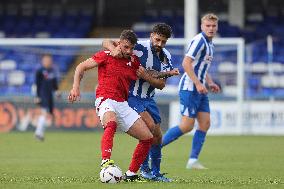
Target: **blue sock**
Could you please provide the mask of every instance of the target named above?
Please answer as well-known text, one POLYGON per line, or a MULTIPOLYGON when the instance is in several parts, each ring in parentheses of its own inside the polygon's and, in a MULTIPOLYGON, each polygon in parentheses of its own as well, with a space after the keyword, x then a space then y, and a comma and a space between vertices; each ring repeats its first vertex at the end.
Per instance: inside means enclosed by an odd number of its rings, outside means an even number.
POLYGON ((156 175, 160 173, 161 156, 161 144, 157 144, 159 145, 152 145, 150 150, 152 171, 153 174, 156 175))
POLYGON ((198 159, 199 154, 202 148, 203 144, 205 140, 206 134, 206 132, 200 130, 196 130, 196 131, 193 138, 192 145, 192 149, 191 153, 190 158, 194 159, 198 159))
POLYGON ((145 170, 151 169, 149 167, 149 152, 148 155, 147 154, 146 158, 142 164, 140 168, 140 169, 145 170))
POLYGON ((175 126, 175 127, 169 129, 164 135, 162 141, 162 147, 169 144, 170 143, 177 139, 181 136, 183 135, 183 133, 180 129, 179 126, 175 126))

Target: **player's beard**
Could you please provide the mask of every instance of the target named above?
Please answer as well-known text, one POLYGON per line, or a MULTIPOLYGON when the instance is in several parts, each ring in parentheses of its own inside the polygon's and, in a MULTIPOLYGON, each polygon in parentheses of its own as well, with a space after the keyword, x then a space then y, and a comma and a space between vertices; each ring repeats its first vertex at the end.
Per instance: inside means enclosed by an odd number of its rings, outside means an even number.
POLYGON ((130 58, 130 54, 125 53, 121 52, 123 56, 123 58, 129 59, 130 58))
POLYGON ((162 47, 158 46, 153 46, 156 52, 160 52, 162 49, 162 47))

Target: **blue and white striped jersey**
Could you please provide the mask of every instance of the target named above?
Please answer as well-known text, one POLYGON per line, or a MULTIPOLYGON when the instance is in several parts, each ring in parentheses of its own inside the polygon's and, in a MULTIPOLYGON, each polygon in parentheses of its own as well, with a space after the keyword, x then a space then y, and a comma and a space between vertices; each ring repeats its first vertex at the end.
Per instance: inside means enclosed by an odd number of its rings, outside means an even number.
MULTIPOLYGON (((160 53, 158 58, 157 54, 152 48, 152 46, 150 40, 146 40, 148 41, 138 41, 137 45, 136 45, 134 50, 134 54, 139 57, 140 63, 144 68, 161 72, 169 71, 173 69, 171 62, 171 56, 169 52, 164 48, 163 49, 160 53)), ((134 96, 138 96, 142 98, 150 98, 154 97, 155 92, 155 88, 152 86, 146 81, 142 79, 137 80, 131 84, 130 89, 130 95, 134 96)))
MULTIPOLYGON (((213 50, 214 46, 212 42, 207 37, 203 32, 201 32, 194 37, 189 44, 187 51, 185 55, 193 59, 194 60, 193 67, 195 73, 201 83, 205 84, 205 79, 209 68, 213 58, 213 50)), ((179 83, 179 90, 184 90, 193 91, 194 89, 194 84, 193 82, 187 74, 186 71, 181 78, 180 82, 179 83)))

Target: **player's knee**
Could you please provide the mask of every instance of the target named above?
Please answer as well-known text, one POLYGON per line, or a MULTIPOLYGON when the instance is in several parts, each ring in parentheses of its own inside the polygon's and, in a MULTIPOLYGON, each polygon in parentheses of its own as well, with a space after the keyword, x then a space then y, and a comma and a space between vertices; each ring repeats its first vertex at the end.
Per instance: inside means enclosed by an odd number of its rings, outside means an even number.
POLYGON ((189 125, 181 125, 180 128, 182 132, 183 134, 184 132, 184 134, 192 131, 193 130, 193 126, 189 125))
POLYGON ((116 114, 113 112, 106 112, 105 114, 104 112, 103 119, 102 118, 103 122, 104 125, 108 123, 109 122, 114 121, 112 122, 117 122, 116 114))
POLYGON ((205 132, 207 132, 209 130, 210 126, 210 120, 207 121, 199 125, 199 129, 205 132))
POLYGON ((153 145, 157 145, 162 143, 162 136, 154 136, 153 139, 153 145))
POLYGON ((146 124, 150 131, 154 136, 155 133, 155 126, 156 126, 154 122, 147 122, 146 124))
POLYGON ((116 121, 108 121, 103 127, 105 128, 103 129, 110 128, 116 130, 117 126, 117 125, 116 121))
POLYGON ((149 133, 146 138, 148 139, 146 140, 151 139, 152 142, 154 136, 153 135, 152 133, 149 133))
POLYGON ((161 144, 162 140, 162 132, 159 126, 156 126, 155 133, 154 134, 153 143, 156 144, 161 144))
POLYGON ((150 132, 145 132, 144 136, 139 140, 149 140, 153 141, 153 137, 154 137, 152 133, 149 131, 150 132))

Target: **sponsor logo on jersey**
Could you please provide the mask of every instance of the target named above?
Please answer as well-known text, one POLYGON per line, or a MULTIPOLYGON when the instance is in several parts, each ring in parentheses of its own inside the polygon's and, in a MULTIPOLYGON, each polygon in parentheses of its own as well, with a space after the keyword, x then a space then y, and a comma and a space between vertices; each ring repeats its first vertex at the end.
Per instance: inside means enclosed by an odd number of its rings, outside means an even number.
POLYGON ((210 63, 212 62, 213 58, 212 56, 206 55, 204 58, 205 62, 209 64, 210 63))

